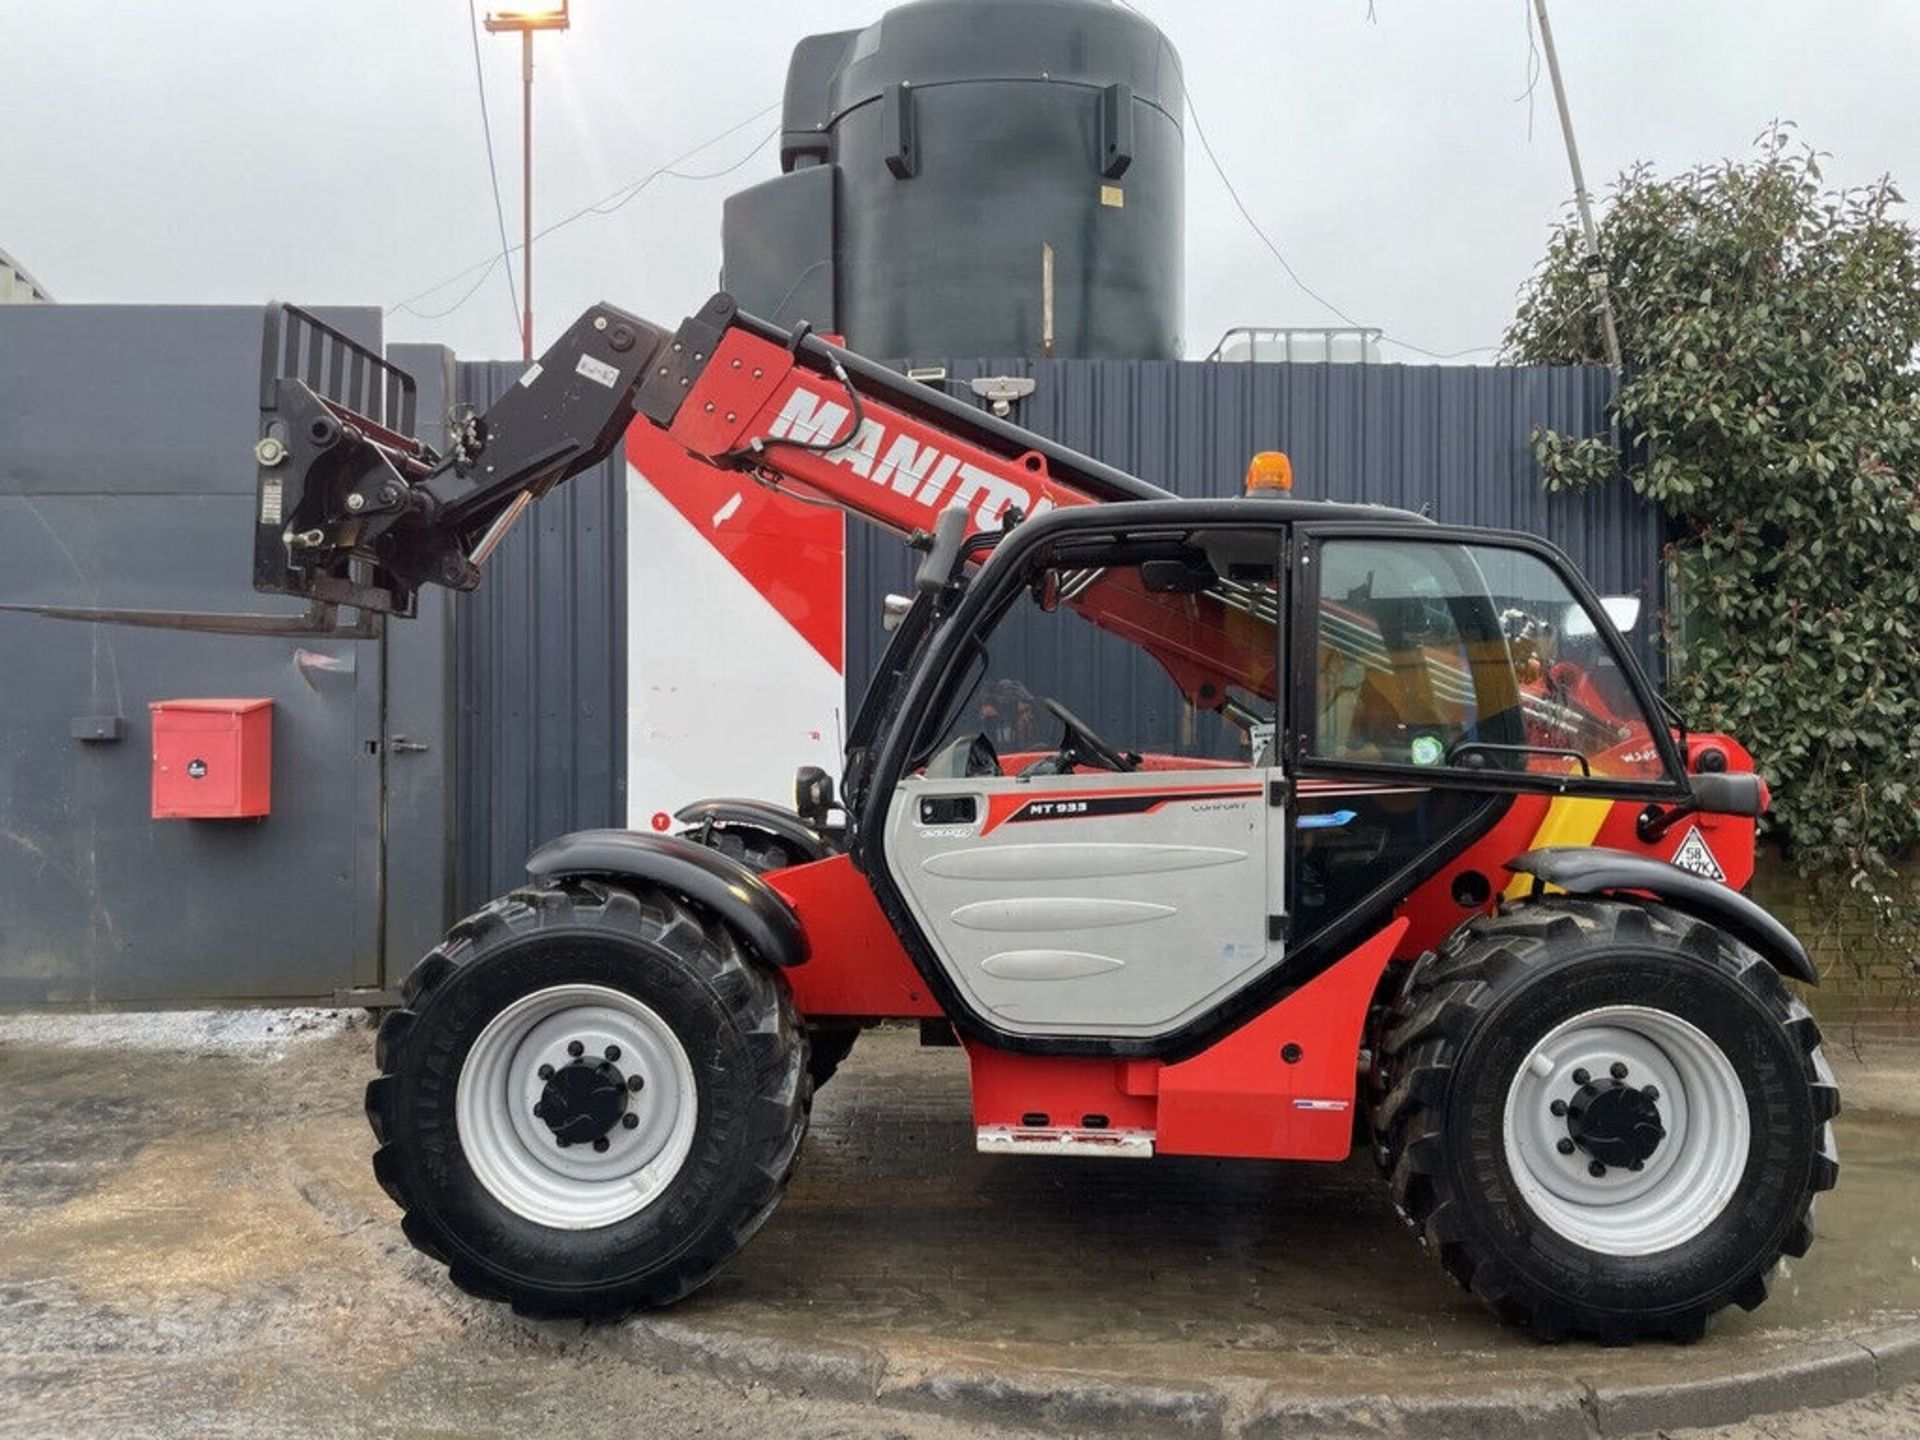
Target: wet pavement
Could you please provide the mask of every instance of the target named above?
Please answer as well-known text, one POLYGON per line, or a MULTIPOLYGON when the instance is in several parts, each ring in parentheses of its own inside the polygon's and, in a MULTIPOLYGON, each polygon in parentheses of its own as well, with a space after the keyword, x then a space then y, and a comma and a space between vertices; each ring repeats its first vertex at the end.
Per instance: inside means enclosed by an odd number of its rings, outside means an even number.
MULTIPOLYGON (((700 1360, 736 1341, 845 1358, 824 1389, 845 1392, 848 1369, 903 1405, 942 1410, 940 1375, 1056 1377, 1063 1386, 1152 1386, 1233 1396, 1489 1398, 1545 1392, 1576 1374, 1626 1388, 1776 1372, 1821 1349, 1920 1315, 1920 1048, 1884 1049, 1842 1062, 1841 1187, 1821 1201, 1818 1242, 1756 1314, 1728 1313, 1701 1346, 1540 1346, 1497 1323, 1441 1275, 1392 1216, 1369 1159, 1328 1166, 1171 1160, 1064 1162, 974 1154, 959 1052, 919 1049, 909 1031, 870 1033, 820 1099, 800 1172, 781 1211, 727 1273, 656 1326, 533 1325, 459 1295, 399 1238, 393 1209, 371 1180, 358 1093, 372 1061, 367 1027, 321 1018, 308 1033, 255 1033, 242 1043, 185 1028, 157 1045, 79 1023, 0 1022, 0 1400, 0 1433, 203 1434, 247 1415, 246 1434, 475 1434, 512 1406, 568 1429, 581 1416, 653 1417, 631 1433, 866 1435, 875 1418, 841 1393, 799 1402, 792 1377, 763 1389, 700 1360)), ((923 1414, 886 1419, 884 1434, 943 1436, 953 1421, 923 1414)), ((1167 1426, 1218 1432, 1221 1411, 1174 1407, 1167 1426)), ((1072 1411, 1037 1418, 1074 1430, 1072 1411)))
MULTIPOLYGON (((825 1322, 836 1334, 921 1338, 991 1359, 1017 1347, 1024 1362, 1109 1368, 1176 1381, 1197 1369, 1266 1379, 1329 1380, 1350 1392, 1357 1359, 1388 1365, 1399 1379, 1454 1380, 1465 1363, 1478 1373, 1554 1367, 1568 1347, 1542 1347, 1512 1333, 1438 1272, 1393 1215, 1376 1169, 1365 1156, 1337 1166, 1172 1159, 1062 1162, 974 1154, 963 1063, 957 1051, 916 1051, 909 1036, 887 1033, 866 1048, 824 1093, 803 1172, 766 1238, 680 1315, 804 1337, 825 1322)), ((1820 1204, 1820 1241, 1755 1315, 1726 1315, 1707 1349, 1648 1346, 1644 1363, 1665 1378, 1699 1360, 1712 1369, 1732 1344, 1750 1349, 1885 1312, 1920 1313, 1920 1123, 1911 1115, 1852 1109, 1840 1123, 1843 1186, 1820 1204)))

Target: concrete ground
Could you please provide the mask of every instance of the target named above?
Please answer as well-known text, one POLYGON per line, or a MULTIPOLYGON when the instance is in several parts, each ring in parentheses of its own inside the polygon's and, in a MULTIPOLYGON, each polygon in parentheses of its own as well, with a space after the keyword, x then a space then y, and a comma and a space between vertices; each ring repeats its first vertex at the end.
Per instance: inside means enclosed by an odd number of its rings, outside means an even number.
POLYGON ((1919 1373, 1920 1347, 1875 1358, 1859 1342, 1920 1322, 1920 1049, 1843 1052, 1842 1186, 1822 1204, 1820 1242, 1755 1315, 1728 1315, 1703 1345, 1614 1351, 1536 1344, 1499 1326, 1441 1276, 1391 1217, 1368 1160, 1333 1166, 990 1159, 972 1153, 960 1055, 918 1049, 907 1032, 869 1034, 821 1097, 799 1177, 774 1222, 712 1287, 671 1313, 614 1326, 535 1324, 463 1297, 405 1244, 369 1172, 359 1090, 371 1066, 371 1031, 361 1020, 302 1013, 0 1019, 0 1435, 203 1436, 696 1435, 714 1437, 991 1437, 1030 1433, 1175 1434, 1454 1433, 1583 1434, 1651 1428, 1724 1440, 1920 1434, 1920 1385, 1698 1432, 1671 1425, 1845 1397, 1919 1373))

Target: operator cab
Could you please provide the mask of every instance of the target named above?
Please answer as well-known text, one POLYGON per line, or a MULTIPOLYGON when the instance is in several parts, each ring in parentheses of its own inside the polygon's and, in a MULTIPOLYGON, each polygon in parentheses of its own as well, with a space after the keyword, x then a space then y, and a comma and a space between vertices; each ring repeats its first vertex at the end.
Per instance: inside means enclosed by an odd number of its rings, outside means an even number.
POLYGON ((965 1013, 999 1036, 1161 1046, 1210 1031, 1325 968, 1341 934, 1380 919, 1471 832, 1485 831, 1527 790, 1673 802, 1688 793, 1675 742, 1608 614, 1554 549, 1526 536, 1439 527, 1407 512, 1279 498, 1122 503, 1053 512, 995 536, 975 536, 905 615, 852 733, 847 775, 856 856, 965 1013))

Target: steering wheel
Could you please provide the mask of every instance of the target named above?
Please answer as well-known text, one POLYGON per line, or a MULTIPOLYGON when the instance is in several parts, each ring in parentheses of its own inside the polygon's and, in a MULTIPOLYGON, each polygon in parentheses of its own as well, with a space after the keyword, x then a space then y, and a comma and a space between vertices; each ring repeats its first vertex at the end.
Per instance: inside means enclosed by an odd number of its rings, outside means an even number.
POLYGON ((1113 747, 1056 699, 1047 698, 1044 703, 1049 712, 1062 722, 1065 728, 1060 747, 1061 773, 1068 773, 1076 759, 1090 762, 1110 771, 1129 773, 1139 769, 1138 757, 1131 757, 1113 747))

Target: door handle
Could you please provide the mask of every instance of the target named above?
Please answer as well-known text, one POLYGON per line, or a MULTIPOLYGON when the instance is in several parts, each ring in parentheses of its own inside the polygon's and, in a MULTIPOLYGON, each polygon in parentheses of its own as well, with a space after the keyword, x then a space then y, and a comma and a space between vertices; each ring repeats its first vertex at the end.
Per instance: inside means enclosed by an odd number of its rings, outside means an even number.
POLYGON ((931 796, 920 798, 918 812, 921 825, 949 825, 973 823, 977 817, 977 799, 971 795, 958 796, 931 796))

